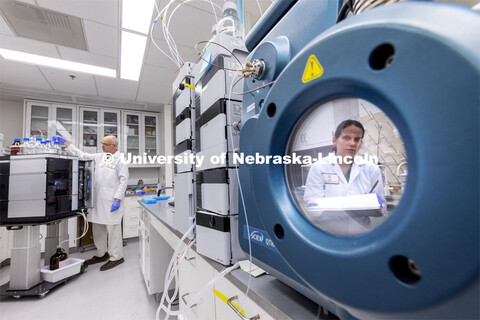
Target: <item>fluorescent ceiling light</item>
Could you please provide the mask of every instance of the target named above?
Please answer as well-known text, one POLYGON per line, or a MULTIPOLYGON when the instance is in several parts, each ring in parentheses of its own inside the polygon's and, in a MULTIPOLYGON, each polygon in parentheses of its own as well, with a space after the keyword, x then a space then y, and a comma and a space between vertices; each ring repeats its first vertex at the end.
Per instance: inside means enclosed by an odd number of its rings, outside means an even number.
POLYGON ((127 29, 145 34, 148 34, 150 28, 155 0, 122 0, 122 28, 127 29))
POLYGON ((0 54, 3 58, 16 61, 50 67, 80 72, 111 77, 116 77, 116 70, 75 62, 54 58, 47 57, 38 55, 25 53, 23 52, 0 48, 0 54))
POLYGON ((125 31, 122 31, 121 48, 121 63, 120 78, 137 81, 138 82, 142 66, 146 45, 147 37, 129 32, 125 31))

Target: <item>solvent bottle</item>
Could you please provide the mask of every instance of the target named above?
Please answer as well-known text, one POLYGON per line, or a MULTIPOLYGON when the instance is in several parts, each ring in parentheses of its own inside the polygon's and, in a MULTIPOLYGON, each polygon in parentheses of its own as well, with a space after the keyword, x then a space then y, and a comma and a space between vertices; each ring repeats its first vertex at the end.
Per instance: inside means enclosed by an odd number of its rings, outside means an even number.
POLYGON ((217 24, 217 34, 226 34, 232 36, 236 38, 243 39, 244 33, 244 29, 243 25, 239 19, 237 13, 237 8, 236 4, 230 1, 226 1, 223 6, 223 13, 224 17, 217 24))
POLYGON ((17 138, 13 140, 15 141, 14 142, 10 148, 10 155, 16 155, 21 154, 20 151, 21 147, 21 140, 17 138))

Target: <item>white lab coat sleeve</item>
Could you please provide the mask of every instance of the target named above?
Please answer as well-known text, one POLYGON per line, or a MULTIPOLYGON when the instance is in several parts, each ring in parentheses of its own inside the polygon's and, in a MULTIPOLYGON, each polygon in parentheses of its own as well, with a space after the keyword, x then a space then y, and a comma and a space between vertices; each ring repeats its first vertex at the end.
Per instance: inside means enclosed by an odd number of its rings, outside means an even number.
POLYGON ((304 201, 309 201, 316 198, 323 198, 325 195, 325 183, 323 179, 321 170, 318 166, 314 165, 311 168, 307 177, 304 196, 304 201))
POLYGON ((384 197, 383 185, 383 181, 380 168, 378 166, 374 166, 373 168, 373 172, 371 175, 371 179, 372 187, 378 180, 378 183, 375 188, 373 192, 374 192, 383 197, 384 197))
POLYGON ((86 153, 81 150, 77 148, 72 144, 70 144, 69 147, 68 147, 65 149, 69 155, 72 155, 77 157, 81 159, 79 160, 95 160, 97 154, 94 154, 86 153))
POLYGON ((371 175, 371 179, 372 187, 378 180, 378 183, 373 192, 374 192, 380 196, 382 200, 382 206, 381 210, 383 215, 387 215, 387 206, 386 199, 384 193, 384 189, 383 180, 380 168, 378 166, 374 166, 373 168, 373 172, 371 175))
POLYGON ((117 190, 116 190, 114 198, 120 199, 124 198, 129 176, 129 172, 128 165, 123 163, 121 160, 117 166, 119 183, 117 190))

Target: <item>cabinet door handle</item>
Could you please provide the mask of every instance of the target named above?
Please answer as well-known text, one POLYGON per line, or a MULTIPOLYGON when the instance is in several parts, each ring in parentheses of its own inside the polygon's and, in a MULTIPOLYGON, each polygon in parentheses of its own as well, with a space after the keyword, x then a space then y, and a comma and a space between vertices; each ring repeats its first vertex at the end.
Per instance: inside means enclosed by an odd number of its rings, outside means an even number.
MULTIPOLYGON (((187 293, 181 296, 181 297, 185 305, 188 305, 188 303, 185 299, 185 296, 189 295, 189 293, 187 293)), ((196 303, 194 304, 189 308, 192 308, 198 305, 196 303)))
POLYGON ((245 317, 238 308, 233 305, 232 302, 234 300, 238 299, 238 296, 233 296, 227 300, 227 303, 241 319, 246 320, 255 320, 260 319, 260 316, 258 314, 250 318, 245 317))

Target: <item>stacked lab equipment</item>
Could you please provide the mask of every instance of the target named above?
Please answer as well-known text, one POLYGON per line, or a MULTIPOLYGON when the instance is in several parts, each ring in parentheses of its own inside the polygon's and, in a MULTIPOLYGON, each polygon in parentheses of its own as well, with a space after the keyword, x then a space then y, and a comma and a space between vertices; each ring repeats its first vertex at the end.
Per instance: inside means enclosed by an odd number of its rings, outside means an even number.
MULTIPOLYGON (((174 156, 188 157, 194 153, 195 148, 194 123, 195 120, 194 91, 190 86, 193 78, 191 72, 193 63, 185 62, 173 84, 173 107, 175 111, 174 130, 175 141, 174 152, 174 156)), ((175 164, 174 171, 174 191, 175 203, 174 228, 183 234, 187 231, 194 222, 195 216, 195 190, 194 186, 195 180, 195 167, 191 161, 186 161, 181 163, 175 164)), ((187 236, 192 239, 193 233, 187 236)))
MULTIPOLYGON (((79 210, 93 207, 92 195, 93 191, 93 170, 92 161, 83 161, 73 157, 65 157, 54 155, 30 154, 26 155, 0 156, 0 226, 6 226, 14 231, 14 238, 11 257, 10 282, 2 287, 0 291, 4 294, 4 289, 13 290, 18 290, 27 295, 32 293, 39 294, 46 291, 35 286, 41 282, 40 271, 39 224, 48 224, 47 229, 52 226, 59 226, 58 222, 62 220, 76 215, 79 210)), ((68 240, 68 234, 60 234, 62 230, 57 229, 55 237, 49 237, 51 231, 47 231, 45 254, 46 258, 51 255, 50 251, 61 241, 68 240)))
POLYGON ((243 40, 221 33, 212 38, 213 44, 208 45, 203 56, 211 65, 202 60, 194 68, 197 95, 196 100, 196 119, 195 124, 196 138, 196 155, 204 158, 203 163, 197 167, 196 180, 197 205, 196 220, 196 226, 197 252, 227 266, 246 257, 238 245, 238 185, 235 166, 233 162, 233 155, 238 146, 240 133, 238 129, 241 116, 242 96, 233 93, 233 91, 239 92, 243 86, 243 79, 232 89, 233 84, 239 79, 237 70, 241 69, 241 64, 229 53, 222 46, 234 53, 242 64, 245 60, 247 54, 243 40), (233 70, 219 69, 215 65, 233 70))
POLYGON ((91 207, 92 168, 89 161, 84 161, 71 157, 61 157, 57 155, 20 155, 18 156, 4 156, 0 158, 0 183, 2 191, 0 195, 0 225, 21 225, 43 223, 54 221, 74 215, 79 208, 91 207))

